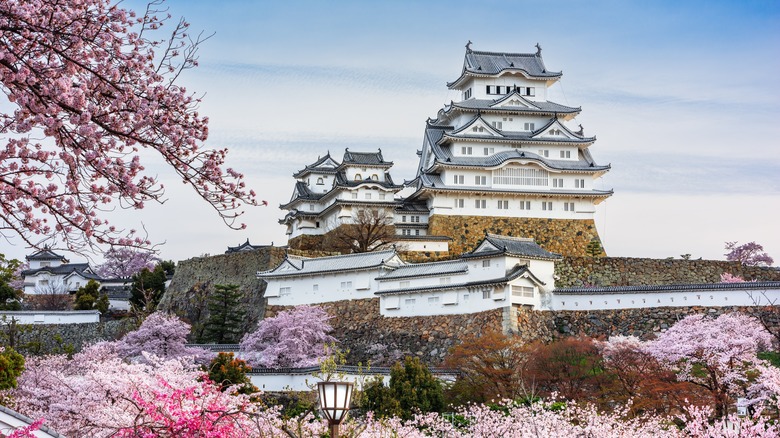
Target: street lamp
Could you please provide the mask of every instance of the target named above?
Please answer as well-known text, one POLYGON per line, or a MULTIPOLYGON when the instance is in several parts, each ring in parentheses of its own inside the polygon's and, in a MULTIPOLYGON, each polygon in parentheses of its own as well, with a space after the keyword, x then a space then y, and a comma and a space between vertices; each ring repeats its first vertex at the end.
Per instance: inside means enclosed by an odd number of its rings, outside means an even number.
POLYGON ((330 438, 338 438, 338 431, 339 425, 346 417, 349 410, 353 388, 353 384, 346 382, 318 382, 319 404, 321 409, 328 420, 330 429, 330 438))

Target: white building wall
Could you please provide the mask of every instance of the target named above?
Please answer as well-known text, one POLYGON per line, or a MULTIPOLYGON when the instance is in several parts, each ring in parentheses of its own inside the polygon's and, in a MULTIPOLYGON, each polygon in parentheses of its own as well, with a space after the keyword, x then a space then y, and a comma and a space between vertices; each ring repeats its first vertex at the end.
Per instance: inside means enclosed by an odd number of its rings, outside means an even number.
POLYGON ((395 242, 396 248, 400 251, 434 251, 439 252, 444 251, 448 251, 448 241, 444 240, 404 240, 401 238, 395 242))
POLYGON ((375 298, 373 294, 379 289, 377 283, 374 279, 379 276, 380 269, 358 271, 346 271, 324 274, 315 274, 308 276, 277 278, 266 278, 267 285, 265 295, 269 305, 277 305, 288 306, 332 302, 344 300, 375 298))
POLYGON ((549 303, 541 310, 601 310, 696 306, 711 307, 738 306, 763 306, 780 302, 780 288, 755 290, 746 289, 742 290, 685 290, 661 292, 648 292, 596 293, 584 295, 552 294, 549 303))
POLYGON ((591 201, 573 197, 569 198, 562 197, 546 198, 542 195, 504 194, 478 194, 468 193, 456 194, 450 193, 444 194, 436 193, 431 202, 431 215, 484 216, 517 217, 547 218, 560 219, 592 219, 596 209, 591 201), (498 199, 508 200, 508 209, 498 208, 498 199), (552 202, 552 210, 544 210, 541 202, 552 202), (565 210, 564 202, 574 202, 574 210, 565 210), (475 200, 485 200, 485 208, 477 208, 475 200), (530 209, 521 209, 521 201, 530 203, 530 209), (463 207, 460 207, 460 202, 455 200, 463 200, 463 207))
POLYGON ((89 323, 99 322, 100 312, 96 310, 85 310, 83 311, 0 311, 0 323, 9 323, 12 319, 21 324, 66 324, 89 323))
POLYGON ((481 99, 497 99, 503 97, 501 95, 487 94, 486 86, 491 85, 534 87, 534 96, 523 96, 527 99, 533 101, 542 101, 547 100, 547 89, 545 81, 534 80, 530 80, 519 74, 506 73, 496 78, 474 78, 466 83, 461 89, 463 93, 467 88, 472 88, 472 98, 481 99))

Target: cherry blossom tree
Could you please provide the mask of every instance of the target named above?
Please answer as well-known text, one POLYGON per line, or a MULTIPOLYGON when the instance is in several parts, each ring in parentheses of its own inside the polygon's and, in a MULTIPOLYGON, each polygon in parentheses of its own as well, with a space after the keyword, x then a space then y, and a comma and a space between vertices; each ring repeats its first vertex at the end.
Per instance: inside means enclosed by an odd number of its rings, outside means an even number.
POLYGON ((5 98, 0 106, 0 133, 5 144, 0 147, 0 230, 18 235, 26 244, 37 247, 46 242, 61 240, 65 248, 79 252, 97 244, 143 247, 151 243, 133 230, 121 230, 108 223, 103 212, 116 207, 140 209, 149 201, 164 202, 164 189, 154 175, 146 172, 140 158, 142 148, 155 153, 216 210, 229 226, 239 228, 236 222, 243 204, 257 205, 254 192, 246 189, 242 174, 224 166, 227 150, 206 150, 202 144, 208 137, 207 118, 196 111, 201 99, 177 83, 182 72, 197 65, 197 49, 205 37, 191 34, 185 21, 172 22, 156 0, 140 16, 110 0, 5 0, 0 3, 0 89, 5 98))
POLYGON ((721 418, 726 414, 728 406, 734 394, 743 394, 749 383, 747 373, 754 370, 755 366, 759 361, 756 356, 758 352, 769 349, 773 338, 756 319, 736 313, 722 315, 716 319, 700 315, 691 315, 678 322, 648 345, 647 351, 663 364, 675 370, 679 380, 691 382, 708 390, 711 394, 714 402, 716 415, 721 418))
POLYGON ((242 355, 251 365, 273 368, 314 366, 326 355, 327 344, 336 343, 336 339, 328 334, 333 329, 327 321, 331 318, 322 308, 313 306, 304 305, 280 312, 274 317, 261 320, 256 330, 244 336, 240 344, 242 355))
POLYGON ((737 261, 747 266, 771 266, 774 262, 773 258, 771 257, 764 251, 763 246, 755 242, 751 242, 737 246, 738 242, 734 241, 725 243, 725 249, 728 251, 725 255, 728 261, 737 261))
POLYGON ((738 275, 734 275, 730 273, 726 272, 720 275, 720 282, 723 283, 740 283, 745 282, 744 278, 738 275))
POLYGON ((155 312, 146 318, 137 330, 127 333, 120 341, 116 342, 116 350, 120 357, 143 361, 150 355, 163 360, 175 359, 188 357, 198 362, 204 362, 210 360, 213 354, 203 349, 186 346, 188 336, 190 332, 190 325, 182 321, 178 317, 160 312, 155 312))
POLYGON ((96 274, 104 278, 121 278, 130 277, 136 274, 145 268, 151 271, 161 260, 157 257, 152 252, 123 247, 112 248, 104 254, 105 262, 96 268, 96 274))

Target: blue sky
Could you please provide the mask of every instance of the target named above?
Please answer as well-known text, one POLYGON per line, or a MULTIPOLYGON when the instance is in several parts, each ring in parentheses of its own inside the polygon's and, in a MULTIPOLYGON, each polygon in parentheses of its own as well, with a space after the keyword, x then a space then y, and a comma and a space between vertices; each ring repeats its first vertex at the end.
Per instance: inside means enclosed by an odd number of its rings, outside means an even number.
MULTIPOLYGON (((574 122, 599 139, 590 149, 598 163, 612 163, 613 170, 601 181, 601 188, 613 188, 616 194, 598 208, 597 225, 610 256, 666 257, 689 253, 696 258, 722 258, 724 240, 758 241, 780 261, 780 238, 775 219, 780 213, 780 8, 778 1, 562 1, 551 3, 532 1, 346 1, 260 2, 246 1, 174 0, 167 3, 173 17, 185 16, 194 29, 215 34, 201 47, 200 66, 180 78, 189 90, 207 93, 201 111, 211 117, 209 146, 230 148, 229 164, 247 174, 247 181, 272 207, 254 208, 246 214, 247 231, 231 231, 154 159, 145 162, 168 185, 168 203, 117 216, 115 222, 136 226, 142 222, 153 240, 161 242, 162 257, 178 260, 206 253, 215 254, 248 238, 254 243, 286 243, 277 205, 288 200, 294 186, 291 174, 327 151, 340 156, 344 148, 369 151, 381 147, 386 158, 395 162, 393 173, 395 180, 412 179, 425 120, 456 96, 444 84, 459 77, 466 41, 471 40, 475 50, 533 52, 538 41, 548 69, 563 71, 563 79, 553 89, 552 100, 584 109, 574 122)), ((20 257, 26 252, 18 246, 5 253, 20 257)), ((123 4, 136 9, 143 4, 134 0, 123 4)))

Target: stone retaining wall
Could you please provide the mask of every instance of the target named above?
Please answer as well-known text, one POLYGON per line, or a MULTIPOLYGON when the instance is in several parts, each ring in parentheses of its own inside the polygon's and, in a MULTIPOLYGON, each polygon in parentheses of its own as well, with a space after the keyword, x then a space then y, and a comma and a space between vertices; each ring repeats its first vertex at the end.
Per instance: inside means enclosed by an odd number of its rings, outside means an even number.
MULTIPOLYGON (((323 308, 333 317, 330 322, 342 348, 349 348, 348 362, 353 364, 370 360, 374 365, 382 365, 408 355, 414 355, 433 365, 438 365, 446 355, 449 349, 465 336, 479 333, 489 327, 501 330, 504 318, 502 309, 500 309, 465 315, 384 318, 379 314, 379 298, 362 300, 341 301, 316 305, 323 308)), ((267 306, 266 317, 273 316, 286 307, 280 306, 267 306)))
POLYGON ((582 334, 594 337, 607 337, 615 335, 636 336, 643 339, 651 339, 688 315, 705 313, 716 317, 725 313, 738 312, 763 319, 774 334, 780 333, 780 313, 776 309, 763 307, 704 307, 690 306, 688 307, 669 307, 596 311, 547 311, 543 312, 523 309, 517 309, 517 333, 526 341, 540 340, 546 342, 562 337, 582 334))
POLYGON ((203 325, 208 318, 208 296, 214 292, 215 285, 224 284, 237 284, 244 295, 241 306, 247 314, 242 328, 245 332, 254 329, 257 323, 263 316, 265 304, 263 296, 266 286, 265 282, 256 278, 257 271, 270 269, 278 265, 285 257, 285 249, 277 247, 266 247, 256 250, 218 255, 209 257, 200 257, 178 262, 175 274, 159 305, 160 310, 174 313, 188 321, 193 327, 191 340, 197 340, 202 332, 203 325))
POLYGON ((129 319, 102 322, 70 324, 17 324, 13 325, 5 324, 0 327, 0 337, 2 345, 11 346, 23 354, 51 354, 66 353, 70 351, 80 351, 83 346, 101 341, 108 341, 117 340, 127 332, 135 329, 135 322, 129 319))
POLYGON ((561 262, 556 263, 555 272, 557 276, 556 287, 609 286, 715 283, 720 282, 720 275, 726 272, 741 276, 747 280, 780 281, 780 270, 773 268, 767 268, 744 266, 737 262, 713 260, 696 260, 602 257, 565 257, 561 262))
POLYGON ((583 220, 530 218, 485 217, 481 216, 456 216, 434 215, 429 218, 428 234, 438 236, 447 236, 453 239, 450 243, 449 254, 454 257, 466 252, 471 251, 484 236, 486 232, 511 236, 532 238, 541 246, 549 251, 570 256, 584 256, 586 247, 593 238, 599 238, 593 219, 583 220))

